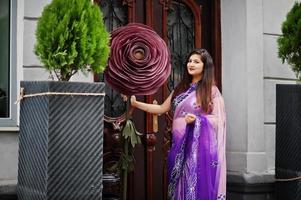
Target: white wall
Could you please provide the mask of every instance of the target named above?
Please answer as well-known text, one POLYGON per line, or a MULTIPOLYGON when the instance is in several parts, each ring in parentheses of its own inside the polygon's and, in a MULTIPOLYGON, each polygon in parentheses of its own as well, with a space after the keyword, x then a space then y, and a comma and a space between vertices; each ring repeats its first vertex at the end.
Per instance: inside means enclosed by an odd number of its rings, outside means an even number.
POLYGON ((281 24, 290 8, 291 8, 295 0, 221 0, 222 43, 223 87, 223 94, 225 99, 227 114, 227 144, 228 174, 239 174, 243 175, 247 182, 259 182, 271 180, 270 178, 261 178, 274 174, 275 150, 275 101, 276 97, 275 92, 275 83, 295 83, 295 76, 286 64, 283 65, 277 55, 277 46, 276 41, 281 32, 281 24))
POLYGON ((281 23, 285 20, 287 12, 291 9, 295 1, 296 0, 263 0, 263 6, 264 14, 263 20, 264 24, 263 28, 264 48, 264 92, 264 126, 266 141, 266 147, 268 166, 269 171, 275 171, 275 137, 276 107, 275 103, 276 99, 276 84, 295 84, 295 75, 287 64, 282 64, 281 60, 278 57, 278 52, 277 39, 280 34, 281 36, 281 23))
POLYGON ((15 184, 16 184, 17 176, 18 155, 18 134, 19 133, 14 130, 10 131, 6 130, 5 132, 0 132, 0 158, 1 162, 0 167, 0 186, 4 185, 15 184))
POLYGON ((266 168, 266 159, 263 126, 263 55, 262 4, 262 0, 223 0, 221 13, 222 19, 222 36, 223 90, 223 94, 225 99, 227 114, 227 147, 228 173, 262 173, 266 168))

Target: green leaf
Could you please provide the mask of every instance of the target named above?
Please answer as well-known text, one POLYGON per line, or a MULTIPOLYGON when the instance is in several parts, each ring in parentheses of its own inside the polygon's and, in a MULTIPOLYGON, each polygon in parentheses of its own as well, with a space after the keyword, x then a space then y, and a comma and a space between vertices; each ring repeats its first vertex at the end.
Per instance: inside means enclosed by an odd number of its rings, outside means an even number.
POLYGON ((123 129, 122 134, 123 135, 125 139, 129 138, 132 146, 133 148, 137 145, 135 144, 141 144, 140 135, 143 135, 137 131, 134 124, 132 120, 128 119, 126 122, 126 123, 123 129))
POLYGON ((125 125, 122 131, 122 134, 124 137, 126 139, 131 136, 131 125, 130 120, 127 120, 125 125))

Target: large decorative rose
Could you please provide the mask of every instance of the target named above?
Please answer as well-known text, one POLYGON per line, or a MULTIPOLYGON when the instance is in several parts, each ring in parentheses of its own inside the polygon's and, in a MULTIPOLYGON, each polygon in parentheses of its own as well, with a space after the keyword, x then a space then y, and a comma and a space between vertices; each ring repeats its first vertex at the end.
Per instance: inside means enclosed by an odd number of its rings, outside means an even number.
POLYGON ((155 93, 158 89, 166 80, 170 74, 171 69, 170 58, 170 54, 167 46, 165 42, 156 32, 146 25, 137 23, 132 23, 116 29, 111 34, 111 50, 108 65, 105 71, 105 79, 110 86, 121 93, 127 95, 149 95, 155 93))

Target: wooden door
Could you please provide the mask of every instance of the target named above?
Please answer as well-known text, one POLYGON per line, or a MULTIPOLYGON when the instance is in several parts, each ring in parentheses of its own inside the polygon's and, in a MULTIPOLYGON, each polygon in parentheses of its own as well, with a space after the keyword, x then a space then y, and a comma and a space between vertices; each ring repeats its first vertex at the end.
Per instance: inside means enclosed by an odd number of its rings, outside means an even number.
MULTIPOLYGON (((165 40, 169 47, 171 52, 173 69, 170 77, 166 83, 162 86, 156 94, 149 96, 138 97, 138 100, 151 103, 155 100, 161 104, 178 82, 183 71, 183 64, 188 53, 194 48, 206 48, 211 54, 216 65, 215 72, 217 84, 221 89, 221 61, 220 16, 220 0, 96 0, 103 12, 105 23, 109 31, 132 22, 139 22, 150 26, 165 40)), ((128 186, 128 200, 155 200, 166 199, 167 190, 166 163, 166 158, 170 145, 171 116, 168 114, 159 116, 159 123, 158 131, 154 131, 153 124, 153 116, 135 109, 133 117, 134 121, 139 132, 144 133, 143 144, 135 147, 135 171, 129 175, 128 186)), ((126 108, 126 104, 123 100, 122 95, 106 86, 105 109, 104 150, 104 198, 118 199, 121 184, 120 177, 113 166, 118 162, 121 150, 121 138, 119 126, 124 120, 124 113, 126 108)), ((103 80, 102 75, 96 75, 95 81, 103 80)))

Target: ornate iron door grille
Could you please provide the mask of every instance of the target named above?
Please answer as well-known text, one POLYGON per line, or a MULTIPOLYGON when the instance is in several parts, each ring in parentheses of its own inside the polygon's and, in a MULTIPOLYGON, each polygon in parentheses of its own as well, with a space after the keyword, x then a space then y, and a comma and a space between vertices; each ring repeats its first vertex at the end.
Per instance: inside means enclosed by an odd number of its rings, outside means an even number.
POLYGON ((194 49, 194 19, 192 11, 186 4, 181 1, 173 1, 170 5, 168 10, 167 21, 167 31, 168 45, 170 49, 172 58, 171 57, 172 63, 172 72, 170 77, 168 81, 168 88, 171 92, 177 84, 178 84, 185 69, 185 64, 186 60, 185 59, 187 55, 190 51, 194 49))

